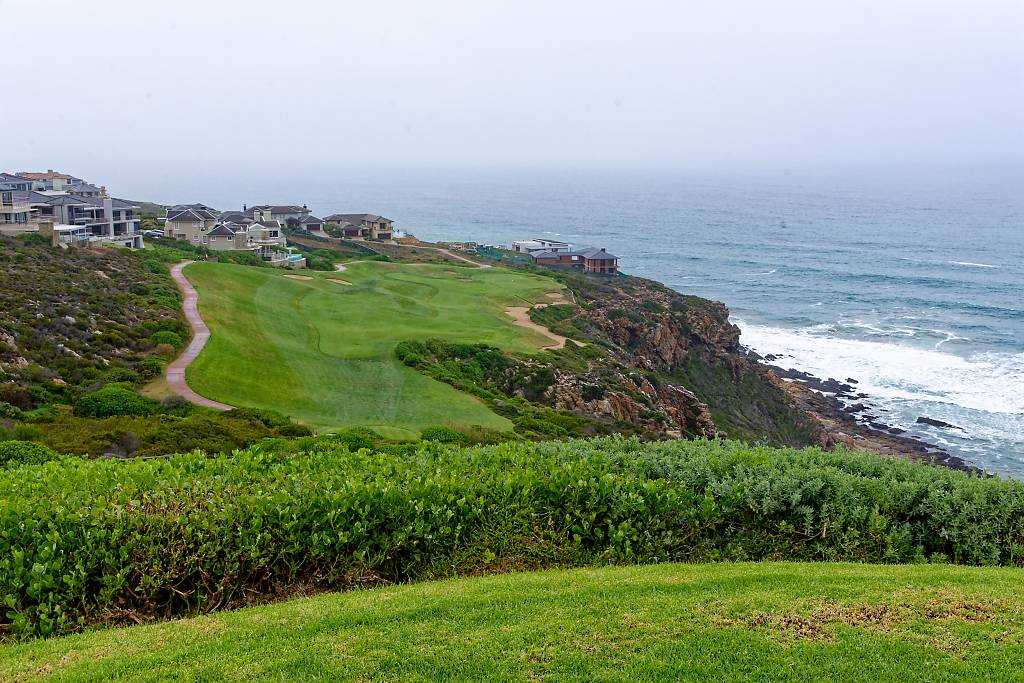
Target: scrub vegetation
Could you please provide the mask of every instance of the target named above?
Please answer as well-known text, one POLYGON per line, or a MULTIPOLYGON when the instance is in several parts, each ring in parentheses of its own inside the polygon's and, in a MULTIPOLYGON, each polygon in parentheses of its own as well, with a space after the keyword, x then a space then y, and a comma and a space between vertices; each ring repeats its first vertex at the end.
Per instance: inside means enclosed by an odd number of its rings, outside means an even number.
POLYGON ((273 442, 211 459, 199 453, 151 460, 61 460, 17 466, 0 471, 0 595, 6 603, 0 626, 14 636, 57 635, 99 623, 136 622, 198 614, 316 590, 353 588, 471 574, 565 566, 711 561, 781 560, 1020 565, 1024 559, 1024 485, 844 451, 779 450, 724 441, 676 441, 649 443, 622 437, 462 448, 439 441, 413 446, 350 451, 344 438, 367 438, 357 433, 273 442))

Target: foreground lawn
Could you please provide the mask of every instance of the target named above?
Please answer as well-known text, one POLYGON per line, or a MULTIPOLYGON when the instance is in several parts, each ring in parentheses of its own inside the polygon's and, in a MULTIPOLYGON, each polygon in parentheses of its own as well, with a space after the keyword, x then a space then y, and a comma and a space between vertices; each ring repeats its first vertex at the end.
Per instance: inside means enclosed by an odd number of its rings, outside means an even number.
POLYGON ((126 681, 227 680, 521 681, 661 680, 1008 681, 1024 677, 1024 596, 1019 593, 1021 570, 965 568, 941 565, 883 566, 840 564, 752 563, 623 567, 504 575, 327 595, 175 622, 0 646, 0 680, 126 681))
POLYGON ((508 431, 512 425, 473 398, 402 365, 392 355, 399 341, 436 337, 459 342, 488 343, 513 351, 532 351, 550 341, 530 330, 513 325, 503 309, 549 300, 546 294, 561 287, 551 279, 506 270, 369 262, 350 265, 344 273, 301 272, 308 280, 290 279, 293 272, 197 262, 184 271, 200 294, 200 311, 214 335, 187 373, 189 385, 204 396, 234 405, 272 408, 319 429, 361 425, 380 427, 389 436, 416 436, 421 428, 440 424, 477 425, 508 431))

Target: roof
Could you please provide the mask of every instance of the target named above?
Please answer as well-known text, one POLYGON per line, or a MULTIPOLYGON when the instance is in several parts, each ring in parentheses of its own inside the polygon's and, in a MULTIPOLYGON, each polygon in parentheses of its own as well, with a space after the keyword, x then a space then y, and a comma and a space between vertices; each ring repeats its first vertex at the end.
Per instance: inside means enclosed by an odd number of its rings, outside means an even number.
POLYGON ((122 209, 127 208, 139 208, 138 205, 130 201, 118 198, 112 198, 112 208, 118 208, 122 209))
POLYGON ((327 217, 326 220, 334 222, 343 221, 347 221, 357 225, 365 222, 376 222, 381 220, 388 221, 391 220, 375 214, 363 214, 334 214, 327 217))
POLYGON ((300 220, 301 225, 302 224, 319 223, 323 223, 323 221, 315 216, 309 215, 300 220))
POLYGON ((589 260, 599 260, 603 261, 610 260, 616 260, 619 258, 609 253, 603 248, 587 248, 573 252, 571 253, 574 255, 578 255, 589 260))
POLYGON ((76 204, 77 205, 98 205, 94 198, 90 198, 67 194, 61 195, 50 196, 40 202, 53 206, 60 206, 76 204))
POLYGON ((233 221, 250 220, 252 219, 252 215, 251 211, 247 212, 233 210, 221 212, 220 215, 221 219, 227 221, 233 221))
POLYGON ((203 212, 190 209, 174 212, 168 212, 166 219, 167 222, 195 222, 215 219, 214 217, 203 212))
POLYGON ((31 182, 31 179, 18 175, 0 172, 0 182, 4 183, 23 184, 27 182, 31 182))
POLYGON ((264 227, 269 228, 280 228, 281 226, 280 222, 275 219, 266 219, 258 222, 258 224, 264 227))
POLYGON ((75 193, 77 192, 100 193, 102 189, 91 184, 82 182, 84 183, 76 183, 69 186, 69 192, 75 193))
POLYGON ((166 212, 170 213, 176 211, 181 211, 190 209, 197 210, 201 210, 215 213, 217 211, 212 207, 199 203, 195 203, 191 204, 179 204, 168 207, 166 212))
POLYGON ((303 206, 289 205, 260 205, 251 207, 249 209, 269 210, 273 213, 309 213, 309 209, 303 206))
POLYGON ((54 170, 49 170, 46 172, 20 172, 19 175, 27 179, 34 180, 61 179, 71 180, 75 178, 69 175, 53 171, 54 170))
POLYGON ((550 251, 544 250, 546 251, 537 251, 532 253, 531 256, 536 259, 542 259, 546 258, 551 259, 558 259, 564 256, 571 255, 564 252, 558 252, 550 251))
POLYGON ((227 225, 223 224, 219 224, 208 232, 208 236, 234 236, 235 232, 228 227, 227 225))

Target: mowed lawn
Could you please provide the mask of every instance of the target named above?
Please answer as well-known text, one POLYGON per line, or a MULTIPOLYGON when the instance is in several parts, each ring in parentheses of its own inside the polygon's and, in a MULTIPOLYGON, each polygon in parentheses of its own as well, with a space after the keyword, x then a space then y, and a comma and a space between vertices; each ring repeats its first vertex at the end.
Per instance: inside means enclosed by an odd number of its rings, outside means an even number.
POLYGON ((199 394, 234 405, 272 408, 321 430, 362 424, 377 427, 387 435, 415 437, 421 428, 440 424, 477 425, 507 431, 512 425, 474 398, 402 365, 393 356, 394 345, 403 340, 437 337, 453 341, 489 343, 512 351, 534 351, 550 340, 513 324, 503 309, 551 300, 546 294, 561 288, 553 279, 501 269, 367 262, 352 264, 343 273, 298 272, 313 279, 299 280, 286 277, 297 272, 212 263, 195 263, 184 272, 199 292, 199 310, 213 333, 210 342, 187 370, 187 381, 199 394))
POLYGON ((840 564, 748 563, 622 567, 502 575, 326 595, 186 620, 0 646, 0 680, 129 681, 807 681, 1008 681, 1024 679, 1024 596, 1019 590, 1022 570, 954 567, 942 565, 883 566, 840 564))

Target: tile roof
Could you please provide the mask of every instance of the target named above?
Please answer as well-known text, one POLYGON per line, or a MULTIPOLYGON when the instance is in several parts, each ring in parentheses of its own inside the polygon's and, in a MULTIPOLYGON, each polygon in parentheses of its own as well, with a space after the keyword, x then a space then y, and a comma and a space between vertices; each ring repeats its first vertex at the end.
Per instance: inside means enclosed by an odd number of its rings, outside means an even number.
POLYGON ((225 224, 219 224, 207 233, 210 236, 234 236, 235 232, 225 224))
POLYGON ((73 180, 75 178, 69 175, 49 170, 46 172, 20 172, 19 175, 25 178, 32 180, 59 179, 73 180))
POLYGON ((390 220, 381 216, 373 214, 332 214, 325 219, 333 222, 344 221, 352 222, 354 224, 358 224, 366 222, 374 222, 382 220, 388 221, 390 220))
POLYGON ((578 255, 590 260, 617 260, 617 257, 609 253, 603 248, 587 248, 578 251, 570 252, 574 255, 578 255))
POLYGON ((197 211, 190 209, 186 209, 176 212, 169 212, 166 218, 166 222, 195 222, 209 220, 213 219, 213 216, 206 216, 197 211))

